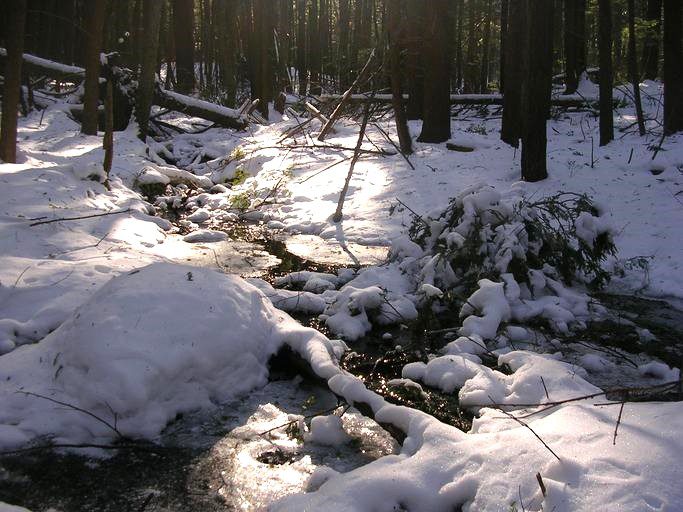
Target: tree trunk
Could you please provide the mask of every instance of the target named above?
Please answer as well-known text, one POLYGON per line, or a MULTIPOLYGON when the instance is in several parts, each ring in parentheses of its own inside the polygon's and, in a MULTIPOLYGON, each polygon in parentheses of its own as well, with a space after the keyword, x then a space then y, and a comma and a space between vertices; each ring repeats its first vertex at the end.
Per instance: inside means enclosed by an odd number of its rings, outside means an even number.
POLYGON ((236 105, 237 85, 237 66, 236 62, 237 48, 237 26, 236 22, 237 18, 237 8, 238 0, 215 0, 217 7, 217 22, 220 28, 217 32, 217 54, 219 66, 219 70, 223 91, 223 104, 232 107, 236 105))
POLYGON ((449 82, 450 74, 449 35, 450 24, 449 13, 449 0, 431 0, 429 4, 425 4, 426 17, 424 54, 425 68, 425 74, 430 80, 425 80, 424 115, 422 131, 418 140, 422 142, 430 142, 437 143, 447 141, 450 137, 450 87, 449 82))
POLYGON ((98 129, 98 110, 100 90, 99 82, 100 72, 100 56, 102 45, 105 9, 105 0, 89 0, 85 5, 84 29, 86 33, 86 47, 84 97, 83 101, 84 105, 81 132, 88 135, 97 135, 98 129))
POLYGON ((522 84, 524 80, 524 58, 527 43, 526 14, 526 0, 509 0, 509 14, 506 38, 504 79, 505 85, 504 104, 501 133, 501 140, 514 147, 518 147, 522 134, 522 84))
POLYGON ((307 46, 306 39, 306 0, 297 0, 297 69, 299 85, 299 94, 304 96, 307 94, 308 74, 306 63, 307 52, 306 51, 307 46))
POLYGON ((321 49, 319 45, 319 19, 318 0, 311 0, 309 13, 308 26, 308 38, 309 44, 308 53, 310 61, 310 91, 312 95, 320 95, 322 91, 321 84, 321 49))
POLYGON ((407 0, 407 25, 406 36, 403 44, 407 52, 405 63, 407 78, 407 86, 409 97, 406 109, 407 118, 412 120, 421 119, 423 115, 424 89, 424 84, 423 47, 424 43, 422 30, 424 26, 423 8, 423 4, 421 0, 407 0))
POLYGON ((475 31, 477 13, 475 0, 469 0, 468 5, 468 41, 467 46, 466 61, 464 65, 464 93, 472 93, 478 90, 477 85, 477 65, 476 61, 477 47, 476 29, 475 31))
POLYGON ((658 77, 658 68, 661 28, 662 0, 648 0, 647 7, 646 18, 651 25, 647 29, 644 36, 643 45, 643 69, 645 79, 654 80, 658 77))
POLYGON ((527 0, 528 8, 528 17, 527 21, 528 39, 522 107, 524 111, 525 119, 522 141, 522 180, 534 182, 547 178, 547 121, 549 113, 552 82, 553 33, 552 28, 552 3, 545 0, 527 0))
POLYGON ((16 151, 18 104, 19 105, 22 70, 22 59, 27 6, 26 0, 15 0, 4 6, 4 12, 7 17, 4 22, 5 26, 7 58, 4 75, 4 84, 2 102, 2 114, 0 124, 0 160, 9 163, 16 163, 16 151))
POLYGON ((683 130, 683 51, 681 43, 683 18, 682 14, 683 8, 679 0, 664 0, 664 125, 666 134, 671 134, 683 130))
POLYGON ((505 85, 504 76, 505 78, 505 63, 507 47, 508 16, 508 0, 502 0, 501 3, 500 30, 500 57, 499 80, 499 89, 500 93, 504 93, 505 85))
POLYGON ((194 56, 194 0, 173 0, 173 14, 174 34, 176 54, 176 68, 177 90, 183 93, 187 93, 193 90, 195 83, 194 56))
POLYGON ((586 46, 585 23, 586 0, 564 0, 564 5, 565 23, 564 27, 565 45, 565 56, 566 62, 565 71, 566 87, 565 94, 572 94, 576 92, 581 74, 585 71, 586 65, 586 46))
POLYGON ((139 126, 139 132, 138 136, 142 141, 146 141, 150 111, 153 102, 155 83, 155 71, 157 67, 158 38, 161 8, 161 3, 157 0, 143 0, 143 32, 139 42, 142 46, 141 53, 141 61, 135 107, 136 118, 139 126))
POLYGON ((388 6, 388 16, 390 76, 392 96, 392 103, 395 115, 395 119, 400 148, 403 155, 412 153, 412 143, 407 123, 406 115, 403 103, 401 63, 401 44, 404 39, 403 34, 405 30, 402 21, 401 13, 402 1, 398 0, 393 0, 388 6))
POLYGON ((599 0, 599 50, 600 72, 600 146, 606 145, 614 139, 613 106, 612 98, 613 94, 612 47, 612 13, 611 0, 599 0))
POLYGON ((256 96, 260 101, 258 105, 259 110, 266 120, 269 118, 269 104, 274 98, 274 83, 273 67, 271 57, 271 52, 273 44, 273 31, 274 25, 272 19, 272 6, 269 0, 254 0, 254 40, 256 44, 256 51, 254 54, 256 59, 255 68, 255 90, 256 96))
POLYGON ((350 0, 339 0, 338 46, 338 59, 337 57, 339 76, 339 81, 338 86, 340 91, 346 89, 350 83, 348 64, 349 41, 350 21, 350 0))
POLYGON ((635 13, 634 0, 628 0, 628 20, 629 40, 628 47, 629 53, 628 57, 629 77, 633 87, 633 92, 638 126, 640 135, 644 136, 646 132, 643 113, 639 83, 639 77, 637 61, 635 26, 635 13))
POLYGON ((480 71, 480 85, 479 92, 483 94, 488 92, 490 57, 491 23, 492 25, 492 0, 487 0, 487 5, 486 18, 484 27, 482 61, 480 71))

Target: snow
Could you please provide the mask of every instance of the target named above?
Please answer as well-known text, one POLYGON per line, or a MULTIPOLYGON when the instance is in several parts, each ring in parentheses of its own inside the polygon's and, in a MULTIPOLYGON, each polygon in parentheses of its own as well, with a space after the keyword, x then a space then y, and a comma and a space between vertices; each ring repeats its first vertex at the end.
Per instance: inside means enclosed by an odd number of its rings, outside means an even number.
POLYGON ((2 502, 0 502, 0 512, 30 512, 28 509, 21 507, 10 505, 6 503, 2 502))
MULTIPOLYGON (((307 431, 301 415, 292 415, 267 402, 254 407, 237 452, 245 472, 233 475, 235 485, 259 498, 250 502, 276 510, 572 510, 675 510, 680 508, 683 412, 681 402, 612 402, 596 384, 602 376, 626 375, 629 383, 662 383, 680 379, 680 370, 639 354, 630 374, 604 352, 571 354, 573 331, 599 310, 581 285, 569 288, 548 266, 530 271, 528 284, 514 278, 509 263, 529 242, 514 223, 495 227, 498 215, 516 215, 522 198, 545 198, 561 190, 592 195, 599 206, 599 215, 583 214, 576 221, 577 240, 591 247, 599 234, 610 233, 621 251, 606 263, 624 272, 608 289, 683 298, 680 195, 683 148, 680 135, 669 138, 653 163, 649 147, 657 137, 629 134, 604 148, 590 148, 598 126, 588 114, 565 114, 551 122, 548 180, 537 184, 518 183, 519 154, 498 141, 499 119, 454 120, 453 140, 477 148, 471 153, 450 153, 444 145, 415 144, 414 171, 399 157, 362 157, 351 182, 342 223, 330 222, 345 174, 341 166, 315 174, 350 153, 326 147, 282 152, 268 148, 284 124, 259 127, 245 140, 224 129, 174 137, 172 146, 137 141, 134 127, 117 134, 111 192, 101 185, 101 138, 82 136, 59 105, 21 120, 18 164, 0 164, 0 403, 0 450, 51 440, 58 443, 108 443, 122 436, 155 440, 176 415, 238 400, 267 384, 269 357, 287 345, 349 405, 364 405, 382 422, 406 434, 400 451, 354 469, 318 464, 308 455, 266 472, 256 456, 272 443, 288 453, 296 453, 296 442, 279 429, 267 440, 257 434, 292 420, 301 427, 305 445, 327 444, 341 450, 350 446, 346 416, 316 416, 307 431), (498 277, 483 278, 463 297, 462 326, 440 353, 403 368, 402 377, 386 384, 424 390, 428 386, 457 397, 461 406, 475 414, 471 432, 463 432, 417 410, 391 404, 339 367, 339 359, 361 337, 377 326, 409 324, 423 307, 439 313, 440 304, 457 285, 462 269, 452 267, 433 248, 462 251, 472 230, 479 230, 483 257, 498 277), (272 284, 176 263, 228 237, 223 231, 197 229, 202 222, 238 219, 230 200, 243 193, 254 203, 270 199, 274 203, 248 215, 278 229, 320 236, 347 250, 353 243, 392 248, 388 263, 363 269, 289 274, 272 284), (133 189, 136 185, 173 182, 208 190, 190 198, 188 224, 194 231, 183 240, 133 189), (320 315, 337 340, 303 327, 282 311, 320 315), (240 144, 245 155, 238 163, 249 177, 241 185, 217 185, 237 169, 223 161, 240 144), (405 236, 412 209, 431 230, 422 247, 405 236), (463 218, 451 227, 439 217, 452 196, 463 209, 463 218), (169 167, 157 154, 172 153, 186 170, 169 167), (526 322, 545 319, 548 328, 542 337, 526 322), (543 497, 535 475, 539 473, 548 492, 543 497), (93 214, 112 214, 88 219, 63 220, 93 214), (567 338, 566 344, 551 338, 558 332, 567 338), (638 257, 651 262, 645 272, 638 257), (32 226, 38 219, 57 222, 32 226)), ((357 128, 342 121, 328 143, 353 147, 357 128)), ((643 83, 645 109, 654 114, 661 85, 643 83)), ((617 112, 617 126, 631 123, 631 106, 617 112)), ((594 94, 590 84, 581 82, 580 94, 594 94)), ((160 200, 168 206, 183 202, 178 196, 160 200)), ((370 128, 368 136, 381 145, 378 133, 370 128)))
POLYGON ((317 444, 335 446, 341 445, 349 442, 350 438, 343 429, 342 419, 339 416, 332 415, 328 416, 316 416, 311 420, 310 431, 304 435, 304 440, 317 444))

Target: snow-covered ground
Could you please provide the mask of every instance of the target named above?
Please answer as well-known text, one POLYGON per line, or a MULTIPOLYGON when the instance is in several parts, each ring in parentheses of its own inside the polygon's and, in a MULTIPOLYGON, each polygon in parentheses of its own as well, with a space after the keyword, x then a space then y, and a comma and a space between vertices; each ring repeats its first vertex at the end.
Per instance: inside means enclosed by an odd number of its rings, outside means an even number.
MULTIPOLYGON (((19 164, 0 164, 0 444, 6 451, 48 438, 56 443, 108 443, 121 437, 154 440, 177 414, 233 400, 267 383, 269 357, 285 345, 301 356, 347 403, 367 404, 378 420, 407 434, 399 452, 343 474, 319 464, 295 472, 297 480, 313 471, 307 484, 292 485, 291 492, 305 488, 310 491, 267 504, 276 510, 550 510, 678 510, 682 506, 683 408, 680 403, 622 403, 623 397, 605 396, 590 377, 607 365, 618 376, 613 360, 590 353, 566 363, 561 342, 549 335, 541 344, 542 354, 517 349, 531 336, 523 321, 540 315, 565 337, 597 310, 582 289, 564 286, 546 269, 535 274, 532 287, 520 287, 497 256, 502 282, 482 280, 461 312, 463 327, 440 355, 404 367, 402 384, 431 387, 458 394, 461 405, 478 414, 468 434, 420 412, 388 403, 338 366, 347 344, 301 326, 280 309, 318 314, 350 344, 376 324, 407 322, 444 294, 455 275, 435 259, 430 245, 421 247, 403 237, 412 210, 431 223, 456 195, 467 213, 461 224, 440 234, 456 249, 467 223, 495 212, 508 212, 520 197, 543 198, 559 191, 588 193, 604 214, 584 217, 578 237, 585 241, 602 231, 611 231, 620 253, 607 266, 624 268, 624 276, 611 282, 612 290, 683 299, 683 246, 678 235, 683 217, 683 138, 670 136, 653 162, 652 149, 658 138, 617 133, 617 142, 599 149, 596 119, 585 113, 561 114, 549 124, 549 179, 537 184, 518 183, 519 153, 498 141, 499 118, 462 115, 453 122, 453 142, 475 148, 467 153, 448 151, 445 145, 415 144, 412 170, 400 156, 365 155, 356 167, 340 224, 331 221, 351 153, 328 147, 275 147, 289 119, 239 135, 223 129, 178 136, 166 143, 142 144, 131 130, 116 134, 112 191, 100 184, 101 138, 83 136, 58 106, 33 114, 20 123, 19 164), (336 274, 295 274, 271 285, 181 263, 226 241, 215 224, 236 219, 240 210, 247 218, 264 221, 269 228, 314 235, 334 244, 392 245, 392 263, 358 272, 344 268, 336 274), (180 222, 193 235, 183 240, 132 188, 141 184, 166 183, 171 179, 191 182, 206 189, 184 201, 191 215, 180 222), (156 154, 165 154, 195 173, 195 178, 168 166, 156 154), (482 363, 484 353, 512 370, 510 376, 482 363), (304 292, 277 289, 286 285, 299 285, 304 292), (221 186, 234 177, 244 182, 221 186)), ((344 444, 349 440, 336 416, 317 417, 303 433, 303 443, 344 444)), ((628 382, 651 386, 681 379, 679 370, 642 357, 628 382)), ((342 122, 326 144, 354 147, 358 126, 342 122)), ((643 85, 647 115, 656 116, 661 89, 657 83, 643 85)), ((264 428, 287 417, 266 404, 254 420, 264 428)), ((377 147, 391 148, 374 126, 367 134, 377 147)), ((630 108, 618 112, 617 127, 634 122, 630 108)), ((182 198, 166 195, 158 203, 171 207, 182 198)), ((266 501, 281 496, 259 491, 266 501)), ((395 136, 390 122, 379 122, 395 136)))

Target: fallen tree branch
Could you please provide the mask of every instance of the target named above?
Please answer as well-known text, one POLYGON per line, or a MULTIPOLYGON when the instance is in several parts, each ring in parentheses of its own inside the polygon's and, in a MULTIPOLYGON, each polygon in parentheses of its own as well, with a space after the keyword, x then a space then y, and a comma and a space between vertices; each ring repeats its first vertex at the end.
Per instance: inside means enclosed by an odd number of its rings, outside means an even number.
POLYGON ((48 220, 44 220, 36 222, 29 224, 30 227, 58 222, 79 220, 93 218, 101 217, 126 213, 133 211, 129 207, 128 209, 111 212, 72 217, 62 217, 48 220))

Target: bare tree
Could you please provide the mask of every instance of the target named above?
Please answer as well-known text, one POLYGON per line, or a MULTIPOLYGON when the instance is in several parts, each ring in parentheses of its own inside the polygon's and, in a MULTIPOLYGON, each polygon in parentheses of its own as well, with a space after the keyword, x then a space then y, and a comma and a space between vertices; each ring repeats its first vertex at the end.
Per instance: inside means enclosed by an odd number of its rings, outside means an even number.
POLYGON ((628 48, 629 52, 628 59, 629 78, 632 84, 639 133, 642 137, 646 132, 640 92, 638 66, 637 60, 636 45, 635 20, 635 11, 634 0, 628 0, 628 27, 629 37, 628 48))
POLYGON ((142 46, 140 53, 141 59, 135 107, 135 113, 139 128, 139 138, 144 141, 146 140, 150 114, 154 93, 159 38, 158 36, 160 23, 161 3, 157 0, 143 0, 143 31, 139 42, 142 46))

